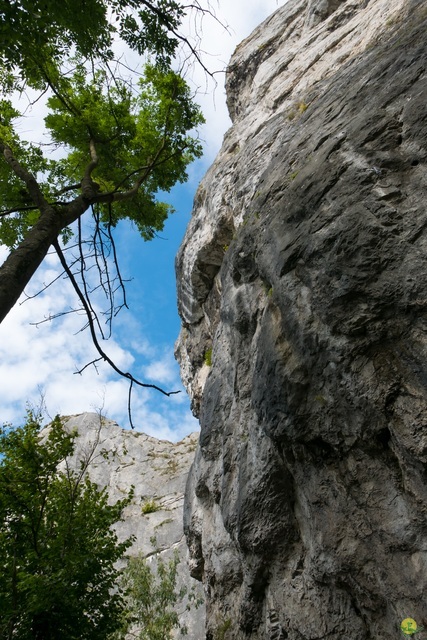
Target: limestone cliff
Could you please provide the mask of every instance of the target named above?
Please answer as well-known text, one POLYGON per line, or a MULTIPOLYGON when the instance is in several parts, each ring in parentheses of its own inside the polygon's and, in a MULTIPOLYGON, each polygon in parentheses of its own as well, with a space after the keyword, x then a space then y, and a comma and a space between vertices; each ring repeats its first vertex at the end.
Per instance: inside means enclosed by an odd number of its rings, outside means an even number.
POLYGON ((177 581, 177 591, 185 586, 190 596, 177 604, 181 624, 187 627, 188 632, 184 637, 177 631, 174 637, 190 640, 199 640, 204 637, 204 606, 195 607, 195 600, 203 598, 199 584, 190 577, 187 564, 187 552, 182 525, 184 488, 198 438, 198 433, 191 434, 179 443, 173 443, 155 438, 140 432, 122 429, 117 424, 93 412, 64 418, 64 425, 67 430, 77 430, 78 434, 73 459, 68 462, 78 470, 82 460, 88 461, 88 472, 92 481, 97 483, 99 487, 107 487, 110 499, 114 501, 122 499, 134 485, 134 498, 123 514, 123 520, 115 525, 120 541, 135 536, 135 542, 128 552, 130 556, 141 554, 149 558, 153 556, 154 547, 149 540, 154 537, 162 554, 169 560, 176 550, 180 557, 177 581))
POLYGON ((192 219, 176 262, 182 330, 176 349, 184 380, 201 421, 201 436, 186 491, 185 523, 193 576, 203 581, 207 599, 207 639, 365 640, 398 638, 400 621, 409 616, 427 628, 427 189, 427 8, 425 0, 290 0, 238 47, 228 68, 228 106, 234 124, 225 137, 222 150, 198 190, 192 219))

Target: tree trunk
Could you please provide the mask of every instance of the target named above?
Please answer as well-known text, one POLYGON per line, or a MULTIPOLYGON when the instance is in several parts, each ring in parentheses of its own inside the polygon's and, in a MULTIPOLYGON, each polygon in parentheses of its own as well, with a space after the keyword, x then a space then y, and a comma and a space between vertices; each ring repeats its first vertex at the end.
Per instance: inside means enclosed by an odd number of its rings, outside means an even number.
POLYGON ((82 198, 77 198, 66 210, 59 213, 51 206, 45 208, 36 224, 28 231, 27 235, 17 248, 13 250, 0 268, 0 324, 13 307, 45 257, 51 245, 65 227, 75 221, 86 209, 88 205, 82 198))

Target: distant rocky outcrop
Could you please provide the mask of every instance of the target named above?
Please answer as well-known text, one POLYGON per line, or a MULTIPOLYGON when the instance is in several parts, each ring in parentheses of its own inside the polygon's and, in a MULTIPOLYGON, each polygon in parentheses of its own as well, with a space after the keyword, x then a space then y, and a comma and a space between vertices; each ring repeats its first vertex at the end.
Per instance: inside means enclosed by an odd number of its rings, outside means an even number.
POLYGON ((80 415, 65 417, 63 421, 65 428, 70 431, 76 429, 78 433, 73 459, 69 463, 80 469, 80 461, 89 459, 88 473, 92 481, 100 487, 107 487, 111 500, 116 501, 123 498, 133 485, 135 494, 131 505, 126 508, 122 522, 117 523, 116 528, 120 541, 135 535, 135 542, 128 552, 132 556, 141 553, 147 557, 152 556, 154 549, 150 539, 155 536, 158 548, 167 560, 177 551, 181 560, 178 570, 177 589, 185 586, 193 598, 187 611, 188 598, 184 599, 177 608, 181 623, 187 627, 188 633, 183 637, 177 631, 174 637, 200 640, 205 637, 204 630, 205 615, 204 606, 194 607, 194 599, 204 599, 201 585, 190 577, 187 562, 187 551, 183 530, 183 496, 188 472, 193 459, 199 433, 193 433, 177 443, 160 440, 140 432, 122 429, 117 424, 94 413, 85 413, 80 415))
POLYGON ((289 0, 236 49, 227 73, 228 106, 233 122, 219 155, 197 191, 192 219, 176 261, 182 326, 177 352, 184 380, 201 421, 201 435, 186 493, 185 524, 193 576, 203 581, 207 599, 207 638, 211 640, 358 640, 398 638, 400 622, 408 616, 427 628, 427 8, 425 0, 289 0))

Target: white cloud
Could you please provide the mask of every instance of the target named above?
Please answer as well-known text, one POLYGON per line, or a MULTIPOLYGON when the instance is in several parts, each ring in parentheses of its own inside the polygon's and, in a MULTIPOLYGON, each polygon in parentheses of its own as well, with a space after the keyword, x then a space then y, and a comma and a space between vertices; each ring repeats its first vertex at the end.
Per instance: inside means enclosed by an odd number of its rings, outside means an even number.
POLYGON ((172 350, 168 350, 159 360, 151 363, 143 368, 144 377, 148 380, 152 380, 156 384, 170 385, 172 383, 176 380, 175 363, 172 350))

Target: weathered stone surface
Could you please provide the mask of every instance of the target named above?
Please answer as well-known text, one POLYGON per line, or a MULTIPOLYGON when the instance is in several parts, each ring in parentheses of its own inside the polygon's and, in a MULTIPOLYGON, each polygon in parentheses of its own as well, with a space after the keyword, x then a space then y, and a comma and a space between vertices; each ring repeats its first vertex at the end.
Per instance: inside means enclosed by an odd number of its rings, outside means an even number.
MULTIPOLYGON (((158 547, 167 559, 177 550, 181 560, 178 571, 177 590, 184 586, 198 598, 203 597, 200 585, 190 577, 187 562, 187 551, 183 530, 183 501, 185 484, 198 439, 198 433, 193 433, 177 443, 157 439, 140 432, 122 429, 117 424, 92 412, 64 418, 64 425, 67 430, 77 429, 79 435, 76 441, 74 456, 70 463, 77 471, 80 467, 80 461, 89 459, 88 473, 92 481, 103 487, 107 487, 111 501, 122 499, 134 485, 134 498, 123 514, 123 521, 116 524, 117 535, 121 541, 135 535, 135 541, 128 553, 133 556, 141 553, 148 557, 152 556, 154 548, 149 539, 156 537, 158 547), (156 511, 144 513, 144 507, 149 503, 154 504, 156 511)), ((189 633, 184 637, 190 640, 199 640, 204 637, 205 612, 203 606, 186 611, 187 598, 178 607, 181 623, 187 627, 189 633)), ((174 637, 183 637, 177 631, 174 637)))
POLYGON ((185 521, 192 575, 203 580, 207 599, 207 639, 386 639, 398 636, 400 621, 408 615, 427 627, 427 335, 427 76, 427 6, 422 0, 290 0, 237 48, 228 71, 228 103, 233 122, 218 157, 198 190, 192 220, 177 259, 180 310, 183 326, 177 349, 184 379, 201 422, 200 441, 187 487, 185 521), (205 363, 205 352, 212 348, 212 367, 205 363))

